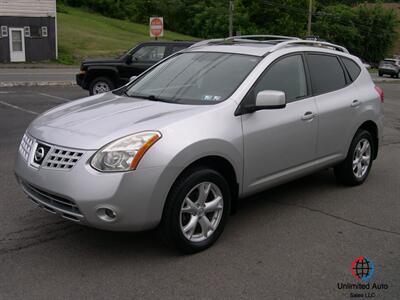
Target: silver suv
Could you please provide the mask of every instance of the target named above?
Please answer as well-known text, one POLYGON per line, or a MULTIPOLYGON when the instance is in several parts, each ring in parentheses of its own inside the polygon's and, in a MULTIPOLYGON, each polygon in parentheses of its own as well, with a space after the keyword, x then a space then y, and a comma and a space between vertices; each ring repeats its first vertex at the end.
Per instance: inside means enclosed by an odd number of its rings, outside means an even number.
POLYGON ((195 252, 207 248, 218 239, 238 198, 247 196, 318 170, 333 167, 338 181, 348 185, 357 185, 365 182, 378 151, 379 138, 382 131, 382 91, 374 85, 368 72, 358 58, 349 54, 345 48, 324 42, 308 41, 286 37, 267 36, 259 37, 248 36, 201 42, 160 62, 125 86, 117 90, 71 102, 51 109, 32 122, 23 137, 19 150, 15 171, 22 189, 34 203, 50 212, 77 223, 113 231, 139 231, 158 227, 166 241, 185 252, 195 252))

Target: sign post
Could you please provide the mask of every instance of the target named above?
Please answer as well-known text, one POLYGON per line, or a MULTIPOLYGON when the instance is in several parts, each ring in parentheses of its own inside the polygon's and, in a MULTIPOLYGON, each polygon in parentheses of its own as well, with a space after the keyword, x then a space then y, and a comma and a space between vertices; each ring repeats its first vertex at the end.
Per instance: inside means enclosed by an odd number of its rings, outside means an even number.
POLYGON ((164 30, 164 26, 163 17, 150 17, 150 37, 154 37, 157 40, 158 37, 163 37, 164 30))

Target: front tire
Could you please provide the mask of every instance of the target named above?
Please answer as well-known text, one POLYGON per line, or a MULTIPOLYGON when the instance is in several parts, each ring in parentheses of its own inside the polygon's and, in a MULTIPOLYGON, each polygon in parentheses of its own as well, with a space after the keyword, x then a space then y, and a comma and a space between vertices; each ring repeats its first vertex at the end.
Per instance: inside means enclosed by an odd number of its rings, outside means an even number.
POLYGON ((369 174, 372 165, 374 154, 376 150, 373 142, 373 138, 369 131, 363 130, 358 130, 352 141, 351 145, 346 158, 343 162, 335 167, 334 170, 335 175, 338 181, 346 185, 351 186, 360 185, 365 181, 369 174))
POLYGON ((110 79, 106 77, 95 77, 91 82, 89 86, 89 91, 90 95, 94 95, 103 93, 108 92, 114 89, 115 89, 115 85, 113 81, 110 79))
POLYGON ((185 253, 195 253, 206 249, 212 245, 219 237, 223 230, 229 215, 231 200, 231 195, 228 183, 224 177, 216 171, 205 167, 197 167, 187 171, 177 180, 170 192, 164 209, 163 218, 160 226, 162 237, 167 244, 185 253))

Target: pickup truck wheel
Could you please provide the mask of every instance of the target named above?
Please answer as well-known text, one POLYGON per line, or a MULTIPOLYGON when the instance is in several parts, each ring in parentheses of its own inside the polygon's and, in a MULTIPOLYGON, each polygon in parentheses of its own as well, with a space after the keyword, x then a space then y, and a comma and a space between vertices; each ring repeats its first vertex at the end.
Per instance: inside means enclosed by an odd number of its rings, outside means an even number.
POLYGON ((365 181, 369 173, 372 166, 373 156, 375 152, 373 140, 372 136, 369 131, 363 130, 359 130, 356 134, 353 139, 349 150, 346 158, 343 162, 335 167, 334 170, 335 175, 338 181, 344 184, 349 186, 353 186, 361 184, 365 181))
POLYGON ((115 87, 115 83, 114 85, 113 81, 106 77, 95 77, 91 82, 89 88, 90 95, 94 95, 103 93, 108 92, 114 89, 115 87))
POLYGON ((229 186, 227 182, 223 176, 214 170, 203 167, 197 167, 187 171, 179 178, 170 191, 164 210, 163 217, 160 228, 161 236, 168 245, 173 247, 184 253, 195 253, 206 249, 212 245, 218 238, 222 232, 229 215, 231 198, 229 186))

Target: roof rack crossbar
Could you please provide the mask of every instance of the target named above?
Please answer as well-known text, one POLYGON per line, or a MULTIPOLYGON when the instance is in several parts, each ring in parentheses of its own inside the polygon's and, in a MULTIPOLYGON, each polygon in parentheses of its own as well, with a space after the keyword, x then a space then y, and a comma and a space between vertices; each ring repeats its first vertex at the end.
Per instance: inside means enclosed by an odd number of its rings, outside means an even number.
POLYGON ((226 40, 235 40, 242 39, 256 41, 278 40, 301 40, 300 38, 288 36, 274 35, 242 35, 238 36, 235 36, 226 38, 226 40))
POLYGON ((252 43, 260 43, 277 42, 281 42, 295 40, 301 40, 300 38, 287 36, 273 35, 245 35, 241 36, 236 36, 225 38, 212 39, 206 40, 201 41, 194 44, 189 48, 191 48, 208 45, 213 44, 222 44, 231 42, 252 43))
POLYGON ((349 53, 349 51, 344 47, 334 44, 326 42, 319 41, 303 40, 288 40, 290 41, 285 41, 278 44, 274 46, 268 51, 269 53, 287 47, 285 46, 296 45, 309 45, 319 47, 333 48, 334 49, 345 53, 349 53))

